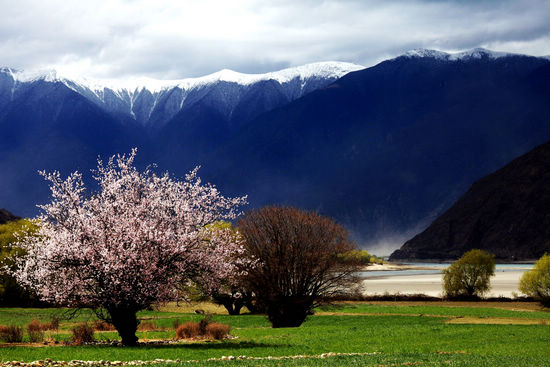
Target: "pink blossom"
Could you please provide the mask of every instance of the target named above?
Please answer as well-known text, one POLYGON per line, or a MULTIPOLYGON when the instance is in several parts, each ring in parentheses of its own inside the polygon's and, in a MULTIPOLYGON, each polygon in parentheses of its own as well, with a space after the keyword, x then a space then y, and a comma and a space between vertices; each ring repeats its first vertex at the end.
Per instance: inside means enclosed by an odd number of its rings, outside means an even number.
POLYGON ((129 156, 123 155, 112 156, 105 165, 100 159, 94 176, 99 186, 99 191, 87 194, 80 172, 74 172, 63 181, 58 172, 41 173, 51 184, 52 202, 41 207, 44 213, 39 216, 40 228, 36 234, 22 237, 19 244, 26 252, 26 256, 18 260, 18 269, 14 274, 20 283, 34 289, 43 300, 76 307, 143 309, 153 304, 177 299, 177 287, 191 281, 199 282, 207 289, 215 289, 235 271, 234 257, 243 251, 237 238, 224 230, 211 231, 206 225, 219 220, 236 218, 238 206, 246 203, 246 197, 225 198, 212 185, 202 183, 195 168, 181 182, 166 174, 158 176, 150 168, 141 173, 132 165, 136 154, 135 148, 129 156))

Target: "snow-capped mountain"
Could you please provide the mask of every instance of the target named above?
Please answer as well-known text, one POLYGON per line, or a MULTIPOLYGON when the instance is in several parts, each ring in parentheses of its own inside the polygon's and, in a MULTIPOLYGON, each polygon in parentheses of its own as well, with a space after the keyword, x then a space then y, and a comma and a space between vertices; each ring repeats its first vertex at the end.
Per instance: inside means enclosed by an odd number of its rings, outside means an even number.
POLYGON ((215 169, 217 180, 239 193, 247 193, 254 204, 290 203, 334 216, 351 228, 362 242, 384 241, 386 236, 394 238, 408 231, 421 230, 443 211, 475 181, 537 145, 550 140, 550 63, 546 58, 500 53, 479 49, 450 54, 432 50, 417 50, 343 77, 327 88, 310 94, 274 111, 261 115, 249 124, 255 127, 240 132, 231 145, 216 153, 214 163, 225 160, 224 167, 215 169), (234 164, 234 157, 239 157, 238 165, 234 164))
POLYGON ((42 71, 19 71, 8 68, 0 68, 0 91, 4 103, 14 100, 34 83, 40 82, 53 83, 61 83, 109 112, 117 115, 122 118, 135 120, 141 124, 157 128, 165 124, 179 112, 188 109, 202 100, 209 99, 209 105, 228 120, 232 119, 235 112, 243 102, 253 94, 256 99, 258 94, 263 94, 265 103, 259 111, 256 107, 255 112, 246 114, 247 120, 259 113, 277 107, 282 103, 288 103, 316 89, 322 88, 351 71, 355 71, 365 68, 359 65, 341 62, 320 62, 263 74, 245 74, 226 69, 203 77, 174 80, 159 80, 147 78, 140 78, 125 80, 95 80, 82 77, 71 77, 52 70, 42 71))

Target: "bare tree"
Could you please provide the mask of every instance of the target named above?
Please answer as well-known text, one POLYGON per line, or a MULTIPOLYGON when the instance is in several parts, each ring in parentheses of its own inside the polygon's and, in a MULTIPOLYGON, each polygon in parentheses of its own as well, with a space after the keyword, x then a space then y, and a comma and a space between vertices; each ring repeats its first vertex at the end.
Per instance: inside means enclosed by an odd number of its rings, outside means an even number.
POLYGON ((246 270, 248 274, 246 279, 249 287, 255 294, 258 302, 263 306, 273 327, 299 327, 318 304, 321 298, 344 292, 357 282, 355 274, 360 267, 358 262, 341 262, 338 255, 355 249, 355 245, 349 240, 347 231, 331 219, 309 212, 290 207, 279 207, 271 206, 249 212, 238 222, 238 229, 243 238, 246 256, 255 260, 255 266, 246 270))

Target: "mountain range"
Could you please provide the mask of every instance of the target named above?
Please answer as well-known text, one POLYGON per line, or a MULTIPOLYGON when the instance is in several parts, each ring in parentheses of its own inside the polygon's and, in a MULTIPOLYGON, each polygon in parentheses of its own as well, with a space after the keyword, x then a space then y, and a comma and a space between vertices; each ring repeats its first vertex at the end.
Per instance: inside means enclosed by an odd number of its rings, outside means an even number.
POLYGON ((124 124, 133 122, 151 129, 160 129, 178 114, 191 115, 191 111, 199 105, 209 109, 235 124, 244 123, 261 113, 292 101, 314 90, 325 86, 351 71, 363 69, 363 66, 341 62, 320 62, 263 74, 245 74, 226 69, 203 77, 177 80, 158 80, 147 78, 133 78, 126 80, 97 80, 65 75, 54 70, 34 71, 21 71, 8 68, 0 68, 0 108, 4 109, 21 98, 25 98, 39 84, 57 84, 65 87, 84 97, 124 124))
POLYGON ((276 203, 294 205, 332 216, 347 226, 361 245, 371 248, 389 238, 394 241, 386 251, 392 250, 423 229, 465 192, 472 183, 550 138, 550 59, 476 49, 451 55, 433 50, 416 50, 367 68, 346 63, 323 63, 254 76, 224 71, 206 77, 183 81, 135 81, 131 84, 101 83, 67 78, 52 74, 17 72, 7 68, 0 70, 0 204, 21 215, 36 215, 35 204, 47 201, 48 188, 36 173, 36 169, 59 170, 64 174, 75 170, 86 171, 94 166, 98 154, 104 157, 138 147, 138 164, 143 166, 156 162, 159 168, 181 176, 196 165, 201 165, 200 176, 215 184, 227 195, 249 194, 250 207, 276 203))
POLYGON ((125 81, 91 80, 84 78, 71 78, 53 71, 19 71, 9 68, 0 68, 0 202, 21 215, 30 216, 37 214, 35 205, 48 199, 48 190, 37 174, 37 170, 60 170, 64 175, 77 169, 84 173, 93 168, 99 154, 104 158, 113 154, 125 152, 136 146, 140 148, 140 158, 145 166, 166 155, 176 163, 161 168, 181 175, 201 162, 200 157, 259 114, 288 103, 315 89, 326 86, 348 72, 364 68, 358 65, 336 62, 321 62, 264 74, 249 75, 226 70, 200 78, 173 80, 134 79, 125 81))

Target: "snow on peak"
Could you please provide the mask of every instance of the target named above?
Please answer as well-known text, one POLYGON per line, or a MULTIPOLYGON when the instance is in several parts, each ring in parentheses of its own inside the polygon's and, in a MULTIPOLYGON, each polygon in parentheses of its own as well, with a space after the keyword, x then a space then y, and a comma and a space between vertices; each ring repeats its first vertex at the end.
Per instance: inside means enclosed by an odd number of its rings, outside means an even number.
POLYGON ((284 69, 276 72, 264 74, 267 78, 271 78, 283 83, 291 80, 297 77, 304 79, 315 77, 326 78, 339 78, 350 72, 364 69, 364 67, 356 64, 341 62, 318 62, 292 68, 284 69))
POLYGON ((446 53, 441 51, 429 49, 425 49, 419 48, 418 49, 414 49, 406 52, 403 56, 406 57, 412 58, 416 58, 431 57, 439 59, 448 59, 449 55, 449 54, 446 53))
POLYGON ((511 56, 516 55, 511 53, 493 51, 482 48, 476 48, 469 50, 452 54, 450 58, 459 60, 462 59, 470 59, 468 58, 477 59, 487 57, 494 59, 502 57, 511 56))
POLYGON ((125 91, 130 94, 141 91, 145 89, 152 93, 156 93, 176 87, 186 90, 221 81, 244 85, 248 85, 265 80, 274 80, 280 83, 286 83, 295 78, 304 79, 315 77, 336 79, 352 71, 356 71, 364 68, 364 66, 343 62, 319 62, 262 74, 247 74, 225 69, 202 77, 170 80, 165 80, 142 77, 122 79, 95 79, 65 74, 56 70, 43 70, 21 71, 2 67, 1 71, 10 73, 17 82, 25 83, 40 80, 51 82, 60 81, 70 86, 75 85, 87 88, 95 92, 107 89, 115 91, 125 91))
POLYGON ((202 77, 177 80, 172 81, 171 86, 177 86, 186 90, 220 81, 239 84, 245 86, 262 81, 273 80, 282 84, 290 81, 296 78, 303 80, 314 77, 335 79, 341 77, 349 72, 364 69, 364 66, 350 63, 340 62, 320 62, 305 65, 262 74, 249 74, 237 72, 229 69, 224 69, 214 73, 202 77))
POLYGON ((42 80, 50 82, 59 81, 65 78, 55 70, 51 69, 39 70, 19 70, 8 68, 2 68, 2 71, 6 71, 11 74, 15 81, 23 83, 36 81, 38 80, 42 80))
POLYGON ((458 60, 479 59, 485 57, 494 59, 502 57, 518 55, 513 53, 499 52, 493 51, 482 48, 475 48, 470 50, 453 53, 449 53, 441 51, 429 49, 416 49, 406 52, 402 57, 417 58, 427 57, 434 58, 439 60, 454 61, 458 60))
POLYGON ((363 69, 363 66, 342 62, 319 62, 262 74, 247 74, 225 69, 202 77, 173 80, 161 80, 149 78, 109 79, 90 79, 53 70, 21 71, 5 68, 0 69, 0 72, 10 75, 13 79, 12 94, 26 83, 42 80, 48 82, 59 82, 109 111, 130 115, 137 121, 147 124, 155 112, 155 119, 159 114, 164 116, 160 120, 167 120, 176 114, 179 110, 196 102, 209 93, 211 89, 223 90, 222 94, 226 96, 217 101, 220 110, 229 117, 248 87, 258 82, 273 80, 281 85, 280 92, 290 101, 300 97, 316 88, 322 87, 352 71, 363 69), (223 85, 224 82, 232 85, 223 85))

